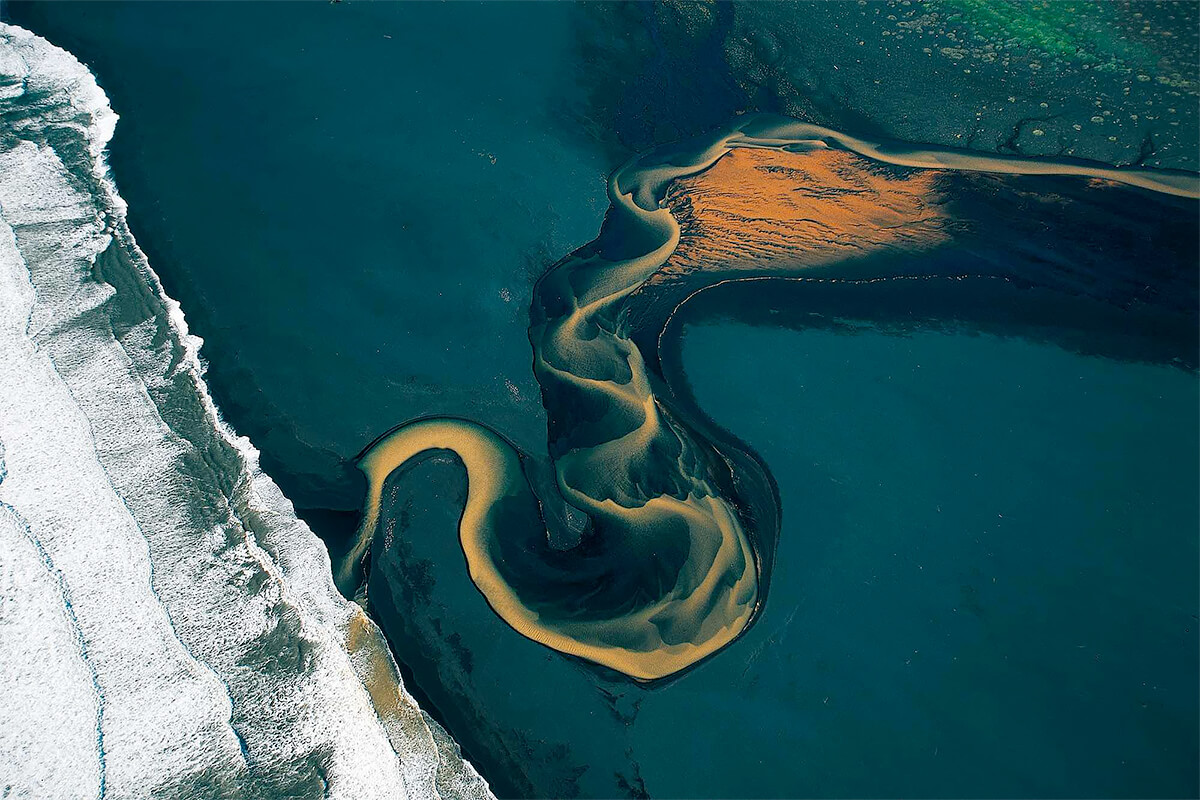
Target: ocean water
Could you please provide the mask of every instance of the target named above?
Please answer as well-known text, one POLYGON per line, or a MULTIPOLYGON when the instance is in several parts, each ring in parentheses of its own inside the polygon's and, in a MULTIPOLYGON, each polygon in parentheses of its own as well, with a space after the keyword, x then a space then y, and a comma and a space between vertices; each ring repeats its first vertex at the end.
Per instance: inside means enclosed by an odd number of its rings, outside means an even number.
POLYGON ((729 688, 648 699, 642 712, 643 777, 663 795, 970 796, 1180 796, 1195 792, 1197 676, 1197 379, 1182 369, 1083 356, 1023 338, 921 330, 899 335, 869 328, 855 334, 708 321, 687 328, 683 359, 699 405, 759 451, 779 483, 784 519, 769 609, 738 655, 711 663, 729 688), (671 724, 677 733, 671 741, 649 734, 671 724), (713 720, 724 720, 727 737, 710 736, 713 720), (683 752, 693 770, 654 767, 678 762, 683 752))
MULTIPOLYGON (((971 325, 870 320, 916 304, 894 288, 860 288, 854 308, 773 287, 728 286, 684 307, 679 362, 697 406, 757 451, 778 484, 783 517, 769 601, 759 623, 715 658, 675 680, 647 689, 568 661, 508 632, 471 586, 455 536, 467 483, 454 458, 436 454, 392 476, 369 593, 392 640, 422 643, 412 667, 463 742, 505 794, 602 797, 643 792, 662 797, 790 796, 1173 796, 1195 793, 1197 673, 1198 418, 1199 385, 1193 369, 1150 359, 1089 355, 1020 320, 1024 289, 983 295, 1008 321, 1006 333, 981 333, 971 325)), ((1063 319, 1079 320, 1096 309, 1063 296, 1053 304, 1063 319)), ((1106 350, 1137 353, 1136 331, 1116 329, 1106 350)))
POLYGON ((545 426, 524 333, 533 281, 551 261, 593 237, 607 204, 604 181, 613 156, 566 126, 564 108, 578 93, 572 59, 571 7, 554 4, 289 4, 69 3, 9 6, 9 16, 70 50, 92 67, 121 118, 111 149, 111 163, 141 244, 204 340, 210 382, 221 408, 264 453, 264 465, 298 506, 357 512, 361 497, 358 475, 345 462, 390 425, 423 413, 459 413, 496 425, 529 447, 543 439, 545 426))
MULTIPOLYGON (((466 574, 456 534, 467 483, 455 459, 437 453, 391 477, 367 595, 414 689, 502 796, 1140 795, 1196 793, 1197 375, 1126 347, 1124 360, 1096 357, 1036 337, 871 328, 855 334, 746 324, 703 314, 685 328, 681 368, 701 410, 756 450, 777 480, 784 517, 771 596, 759 624, 727 650, 684 677, 650 689, 564 658, 517 635, 494 615, 466 574)), ((665 80, 670 115, 655 122, 654 96, 630 91, 616 118, 588 114, 599 73, 613 86, 679 67, 668 59, 625 72, 582 44, 577 12, 565 4, 129 4, 11 5, 9 14, 91 64, 121 116, 110 159, 140 244, 201 337, 214 395, 227 418, 263 451, 263 465, 337 554, 355 524, 364 489, 351 459, 391 425, 423 414, 457 414, 492 426, 536 458, 546 451, 546 426, 527 333, 534 280, 556 259, 595 236, 607 205, 604 176, 624 158, 621 142, 652 143, 721 122, 744 99, 703 51, 703 81, 665 80)))

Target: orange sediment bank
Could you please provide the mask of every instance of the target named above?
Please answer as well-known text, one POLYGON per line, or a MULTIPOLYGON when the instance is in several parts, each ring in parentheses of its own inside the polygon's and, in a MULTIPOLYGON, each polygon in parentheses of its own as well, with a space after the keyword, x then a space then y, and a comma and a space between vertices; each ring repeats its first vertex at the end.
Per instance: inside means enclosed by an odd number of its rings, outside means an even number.
POLYGON ((797 269, 839 262, 886 248, 917 252, 943 245, 951 236, 951 223, 939 196, 939 169, 902 172, 873 169, 870 160, 849 151, 822 149, 801 153, 759 149, 733 149, 704 172, 673 182, 665 200, 676 219, 686 223, 679 245, 650 281, 658 282, 719 265, 722 272, 756 274, 766 270, 776 274, 790 264, 797 269))
POLYGON ((494 538, 503 535, 502 520, 494 512, 502 499, 528 492, 516 449, 486 427, 460 419, 425 419, 403 426, 382 438, 362 457, 361 466, 369 485, 361 536, 339 572, 339 584, 348 585, 378 523, 383 487, 388 475, 415 456, 433 449, 455 452, 467 470, 468 494, 458 532, 471 578, 494 611, 520 634, 561 652, 601 664, 641 680, 651 680, 678 672, 732 640, 744 628, 753 598, 753 556, 739 538, 732 513, 714 499, 655 497, 634 508, 598 502, 595 512, 613 514, 652 534, 656 526, 675 519, 702 529, 714 521, 722 527, 718 552, 699 557, 711 567, 695 579, 680 597, 668 597, 615 618, 587 620, 546 617, 526 605, 507 580, 495 557, 494 538), (705 634, 699 644, 686 640, 674 642, 664 640, 655 616, 684 614, 694 617, 705 634), (714 594, 715 584, 723 576, 729 561, 740 564, 741 590, 728 593, 727 607, 720 614, 698 607, 714 594))
POLYGON ((683 275, 779 275, 884 251, 919 253, 936 249, 952 236, 954 223, 940 201, 941 177, 955 171, 1077 176, 1186 197, 1199 195, 1196 176, 881 145, 790 120, 758 116, 745 118, 707 143, 644 155, 616 171, 609 181, 610 211, 604 236, 554 265, 535 286, 529 335, 549 421, 549 441, 559 499, 586 514, 593 524, 587 547, 554 551, 543 532, 513 529, 537 524, 536 503, 514 446, 483 426, 460 419, 424 419, 399 427, 377 441, 360 460, 369 485, 359 537, 337 573, 339 587, 354 591, 359 565, 377 529, 386 478, 413 457, 430 450, 452 450, 467 468, 468 494, 458 531, 471 579, 494 611, 515 630, 533 641, 648 682, 680 673, 731 643, 751 625, 761 609, 774 550, 777 510, 762 515, 737 496, 730 458, 685 423, 655 388, 644 358, 631 337, 627 298, 644 288, 683 275))

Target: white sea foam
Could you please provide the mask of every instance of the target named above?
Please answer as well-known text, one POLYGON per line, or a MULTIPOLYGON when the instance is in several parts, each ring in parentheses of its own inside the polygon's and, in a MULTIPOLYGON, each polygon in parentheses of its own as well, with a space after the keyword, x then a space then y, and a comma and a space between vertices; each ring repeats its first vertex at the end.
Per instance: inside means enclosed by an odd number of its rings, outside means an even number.
POLYGON ((5 797, 488 797, 487 787, 446 735, 405 691, 379 630, 334 590, 327 551, 259 466, 256 450, 221 421, 202 379, 198 338, 189 335, 180 307, 165 294, 127 228, 123 203, 106 171, 103 152, 118 119, 91 75, 74 57, 20 28, 0 25, 0 698, 0 786, 5 797))

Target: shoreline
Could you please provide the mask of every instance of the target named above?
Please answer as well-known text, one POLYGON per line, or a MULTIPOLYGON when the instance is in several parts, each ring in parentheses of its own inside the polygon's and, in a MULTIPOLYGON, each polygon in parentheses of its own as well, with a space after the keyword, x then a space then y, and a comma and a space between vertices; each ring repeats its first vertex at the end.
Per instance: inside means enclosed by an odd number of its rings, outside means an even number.
MULTIPOLYGON (((258 452, 223 421, 204 383, 199 339, 189 334, 182 310, 167 295, 128 230, 125 206, 106 167, 104 150, 118 121, 90 72, 71 55, 21 28, 0 27, 6 117, 0 168, 6 175, 0 209, 12 246, 4 266, 21 306, 8 308, 4 353, 22 366, 21 381, 4 383, 3 470, 0 499, 25 521, 26 530, 62 582, 81 642, 78 658, 94 670, 98 731, 91 775, 85 754, 77 753, 77 769, 38 774, 35 762, 14 766, 8 779, 39 794, 78 780, 117 793, 140 794, 202 780, 223 795, 256 796, 267 783, 306 791, 314 782, 362 796, 457 794, 488 797, 486 785, 403 689, 393 658, 377 627, 333 589, 326 549, 258 465, 258 452), (74 483, 68 495, 38 489, 60 478, 74 483), (281 648, 308 655, 290 663, 270 654, 281 648), (296 703, 264 705, 260 697, 294 696, 296 703), (69 451, 75 464, 64 472, 56 458, 69 451), (137 632, 125 631, 121 618, 141 622, 137 632), (277 747, 281 731, 290 742, 286 752, 277 747), (45 427, 53 417, 64 421, 59 429, 45 427)), ((0 760, 15 758, 13 735, 30 736, 39 721, 17 705, 0 738, 0 760)))

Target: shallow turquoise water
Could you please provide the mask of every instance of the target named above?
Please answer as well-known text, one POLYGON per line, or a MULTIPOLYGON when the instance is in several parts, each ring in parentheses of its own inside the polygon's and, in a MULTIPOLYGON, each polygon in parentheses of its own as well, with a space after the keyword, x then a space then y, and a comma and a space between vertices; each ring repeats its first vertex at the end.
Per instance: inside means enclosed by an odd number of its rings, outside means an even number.
POLYGON ((800 331, 723 323, 691 326, 683 360, 701 408, 757 449, 779 482, 784 518, 773 590, 763 619, 742 643, 705 667, 705 683, 723 690, 665 692, 647 699, 634 731, 646 784, 662 796, 713 795, 1183 795, 1195 791, 1197 677, 1197 378, 1183 370, 1085 357, 1021 339, 926 332, 906 336, 800 331))

